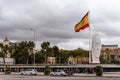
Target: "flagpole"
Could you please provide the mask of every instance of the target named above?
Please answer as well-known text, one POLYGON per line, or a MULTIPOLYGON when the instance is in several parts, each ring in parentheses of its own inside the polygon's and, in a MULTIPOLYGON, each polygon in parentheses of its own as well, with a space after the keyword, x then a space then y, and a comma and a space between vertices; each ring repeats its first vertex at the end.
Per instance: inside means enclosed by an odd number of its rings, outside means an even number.
POLYGON ((91 58, 91 30, 89 26, 89 63, 92 63, 91 58))
MULTIPOLYGON (((90 23, 89 26, 89 63, 92 63, 92 59, 91 48, 91 32, 90 23)), ((88 16, 89 18, 88 19, 90 20, 90 10, 88 16)))

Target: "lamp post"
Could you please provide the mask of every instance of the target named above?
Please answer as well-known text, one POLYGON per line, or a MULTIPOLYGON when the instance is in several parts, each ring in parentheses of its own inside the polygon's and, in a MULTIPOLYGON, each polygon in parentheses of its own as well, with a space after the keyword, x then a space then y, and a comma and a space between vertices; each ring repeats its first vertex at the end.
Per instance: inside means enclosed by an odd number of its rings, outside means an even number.
MULTIPOLYGON (((33 41, 35 45, 35 28, 30 28, 30 30, 32 30, 34 35, 32 36, 34 36, 34 40, 33 41)), ((34 70, 35 68, 35 48, 33 48, 34 60, 34 70)))

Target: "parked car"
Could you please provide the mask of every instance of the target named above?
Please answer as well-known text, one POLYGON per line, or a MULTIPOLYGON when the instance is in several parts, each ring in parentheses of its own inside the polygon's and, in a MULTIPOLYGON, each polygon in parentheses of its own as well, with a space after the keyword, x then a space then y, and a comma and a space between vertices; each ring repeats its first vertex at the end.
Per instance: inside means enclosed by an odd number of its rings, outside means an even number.
POLYGON ((67 76, 67 73, 65 71, 61 70, 58 70, 50 72, 50 75, 53 76, 67 76))
POLYGON ((22 75, 37 75, 37 70, 35 69, 25 69, 27 70, 23 70, 19 73, 22 75))

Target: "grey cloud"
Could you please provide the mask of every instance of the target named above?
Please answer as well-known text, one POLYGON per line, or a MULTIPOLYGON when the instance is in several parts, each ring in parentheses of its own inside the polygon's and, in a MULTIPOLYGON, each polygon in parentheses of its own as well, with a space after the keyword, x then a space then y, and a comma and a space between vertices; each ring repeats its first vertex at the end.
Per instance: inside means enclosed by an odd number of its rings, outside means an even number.
MULTIPOLYGON (((88 0, 82 0, 84 1, 78 0, 50 0, 52 1, 46 0, 1 0, 0 7, 0 39, 3 39, 6 35, 11 40, 18 40, 16 41, 25 40, 33 40, 33 31, 28 30, 31 28, 35 28, 36 30, 36 40, 37 42, 48 41, 55 44, 60 44, 60 43, 66 46, 67 44, 64 43, 72 44, 71 40, 78 39, 82 43, 85 45, 88 45, 89 31, 89 29, 84 29, 86 30, 79 32, 81 33, 75 33, 74 30, 74 25, 81 20, 81 19, 88 10, 88 5, 90 4, 88 0)), ((118 2, 117 0, 106 1, 102 0, 101 1, 97 0, 94 0, 89 7, 90 9, 90 23, 91 27, 93 27, 95 32, 96 31, 102 33, 102 36, 103 38, 108 37, 108 38, 112 36, 113 37, 119 37, 119 23, 120 19, 119 12, 120 9, 117 7, 119 7, 118 2)), ((76 42, 74 46, 78 45, 76 44, 76 42)))

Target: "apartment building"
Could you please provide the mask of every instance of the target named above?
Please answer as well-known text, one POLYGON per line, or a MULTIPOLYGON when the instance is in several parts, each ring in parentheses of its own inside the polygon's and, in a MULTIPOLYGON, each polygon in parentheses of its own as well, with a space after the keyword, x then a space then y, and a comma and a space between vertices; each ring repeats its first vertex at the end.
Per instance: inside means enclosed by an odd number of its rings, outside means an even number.
POLYGON ((103 58, 108 57, 112 59, 114 58, 115 60, 120 61, 120 47, 119 49, 118 45, 102 45, 101 54, 105 55, 103 56, 105 57, 103 58))

